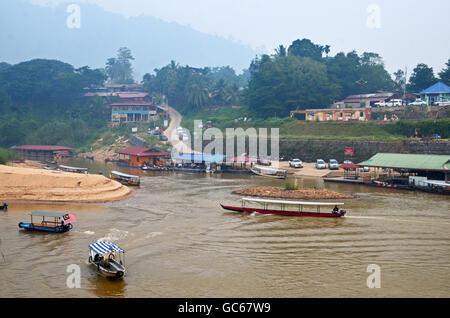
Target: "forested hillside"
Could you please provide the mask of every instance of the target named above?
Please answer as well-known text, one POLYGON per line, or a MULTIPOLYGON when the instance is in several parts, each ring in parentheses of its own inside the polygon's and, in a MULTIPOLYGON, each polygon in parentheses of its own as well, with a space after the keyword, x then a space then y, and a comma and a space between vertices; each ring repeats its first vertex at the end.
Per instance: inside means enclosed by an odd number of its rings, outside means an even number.
POLYGON ((13 65, 3 65, 0 70, 0 146, 7 147, 22 144, 63 144, 69 146, 77 147, 96 137, 98 130, 105 126, 110 114, 101 99, 84 99, 83 94, 83 88, 93 85, 102 85, 107 78, 101 69, 93 70, 88 67, 76 69, 71 65, 58 61, 37 59, 13 65))

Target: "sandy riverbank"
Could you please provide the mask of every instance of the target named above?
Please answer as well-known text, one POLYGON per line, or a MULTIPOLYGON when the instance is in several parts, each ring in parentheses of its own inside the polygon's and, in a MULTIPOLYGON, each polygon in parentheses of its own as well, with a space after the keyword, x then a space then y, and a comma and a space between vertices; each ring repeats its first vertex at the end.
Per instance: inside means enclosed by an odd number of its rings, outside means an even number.
POLYGON ((131 194, 131 189, 117 182, 100 175, 88 175, 32 168, 4 166, 0 164, 0 200, 11 201, 59 202, 95 203, 99 203, 119 200, 124 198, 131 194))

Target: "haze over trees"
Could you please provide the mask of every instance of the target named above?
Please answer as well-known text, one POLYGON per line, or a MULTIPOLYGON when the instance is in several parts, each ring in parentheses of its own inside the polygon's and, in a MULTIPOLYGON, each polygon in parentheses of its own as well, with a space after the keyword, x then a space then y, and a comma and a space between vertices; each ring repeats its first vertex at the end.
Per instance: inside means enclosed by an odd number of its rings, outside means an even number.
POLYGON ((157 98, 163 96, 167 99, 169 104, 182 112, 197 111, 207 107, 216 106, 226 106, 240 104, 240 90, 248 82, 248 72, 244 71, 244 73, 238 76, 230 66, 209 68, 195 68, 188 66, 181 66, 173 60, 171 63, 160 69, 154 69, 155 74, 151 74, 147 73, 143 78, 143 82, 145 89, 157 98))
POLYGON ((36 59, 10 66, 0 71, 0 146, 7 147, 22 144, 54 144, 63 143, 70 146, 79 146, 87 140, 94 139, 97 131, 104 126, 110 116, 110 112, 105 106, 102 100, 97 98, 87 100, 83 98, 84 87, 101 86, 107 78, 102 69, 93 70, 86 66, 76 69, 69 64, 54 60, 36 59))
POLYGON ((122 47, 118 50, 116 58, 109 58, 106 64, 105 70, 111 84, 130 84, 134 83, 133 70, 131 61, 135 60, 132 54, 130 49, 126 47, 122 47))

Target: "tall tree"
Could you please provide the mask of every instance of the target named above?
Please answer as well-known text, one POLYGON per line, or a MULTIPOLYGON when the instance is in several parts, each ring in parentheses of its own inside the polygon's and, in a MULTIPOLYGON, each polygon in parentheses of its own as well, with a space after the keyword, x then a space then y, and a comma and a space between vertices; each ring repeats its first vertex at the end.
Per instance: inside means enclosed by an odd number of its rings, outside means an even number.
POLYGON ((320 61, 322 58, 323 53, 325 48, 323 46, 314 44, 311 40, 307 39, 298 40, 300 39, 296 40, 289 46, 288 50, 288 54, 300 57, 308 57, 314 59, 312 60, 320 61))
POLYGON ((428 65, 421 63, 416 66, 413 70, 413 72, 410 78, 409 84, 407 86, 408 90, 412 93, 419 93, 423 90, 433 85, 438 81, 435 76, 432 67, 428 67, 428 65))
POLYGON ((287 56, 287 52, 286 48, 282 45, 279 45, 279 47, 275 49, 276 53, 276 54, 278 57, 282 57, 287 56))
POLYGON ((450 58, 446 64, 446 68, 445 68, 438 74, 441 81, 447 85, 450 86, 450 58))
POLYGON ((127 84, 134 83, 133 74, 133 70, 131 61, 135 60, 132 55, 131 50, 125 47, 121 47, 118 51, 116 58, 109 58, 107 61, 105 70, 109 78, 111 83, 118 84, 127 84))

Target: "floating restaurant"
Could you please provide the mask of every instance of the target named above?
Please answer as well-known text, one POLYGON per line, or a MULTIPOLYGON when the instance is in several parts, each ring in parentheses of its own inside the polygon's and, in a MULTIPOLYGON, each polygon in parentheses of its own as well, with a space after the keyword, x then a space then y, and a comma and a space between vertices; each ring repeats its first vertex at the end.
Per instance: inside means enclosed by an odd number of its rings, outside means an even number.
POLYGON ((21 146, 15 146, 10 149, 14 150, 21 158, 26 158, 35 159, 39 158, 46 159, 53 159, 56 157, 64 158, 65 157, 71 157, 73 149, 68 147, 59 146, 43 145, 25 145, 21 146))
POLYGON ((169 154, 160 150, 160 149, 144 147, 131 147, 115 152, 119 155, 119 159, 123 156, 126 158, 119 161, 126 164, 130 166, 142 167, 143 166, 165 166, 168 162, 169 154))
POLYGON ((207 173, 222 172, 222 165, 226 157, 225 155, 209 154, 181 154, 171 159, 173 159, 176 162, 175 171, 185 172, 200 173, 207 173))
POLYGON ((450 155, 430 155, 408 154, 384 153, 379 153, 368 160, 359 164, 358 167, 369 167, 374 169, 374 174, 371 182, 377 186, 384 187, 404 189, 419 190, 439 193, 450 194, 450 155))

